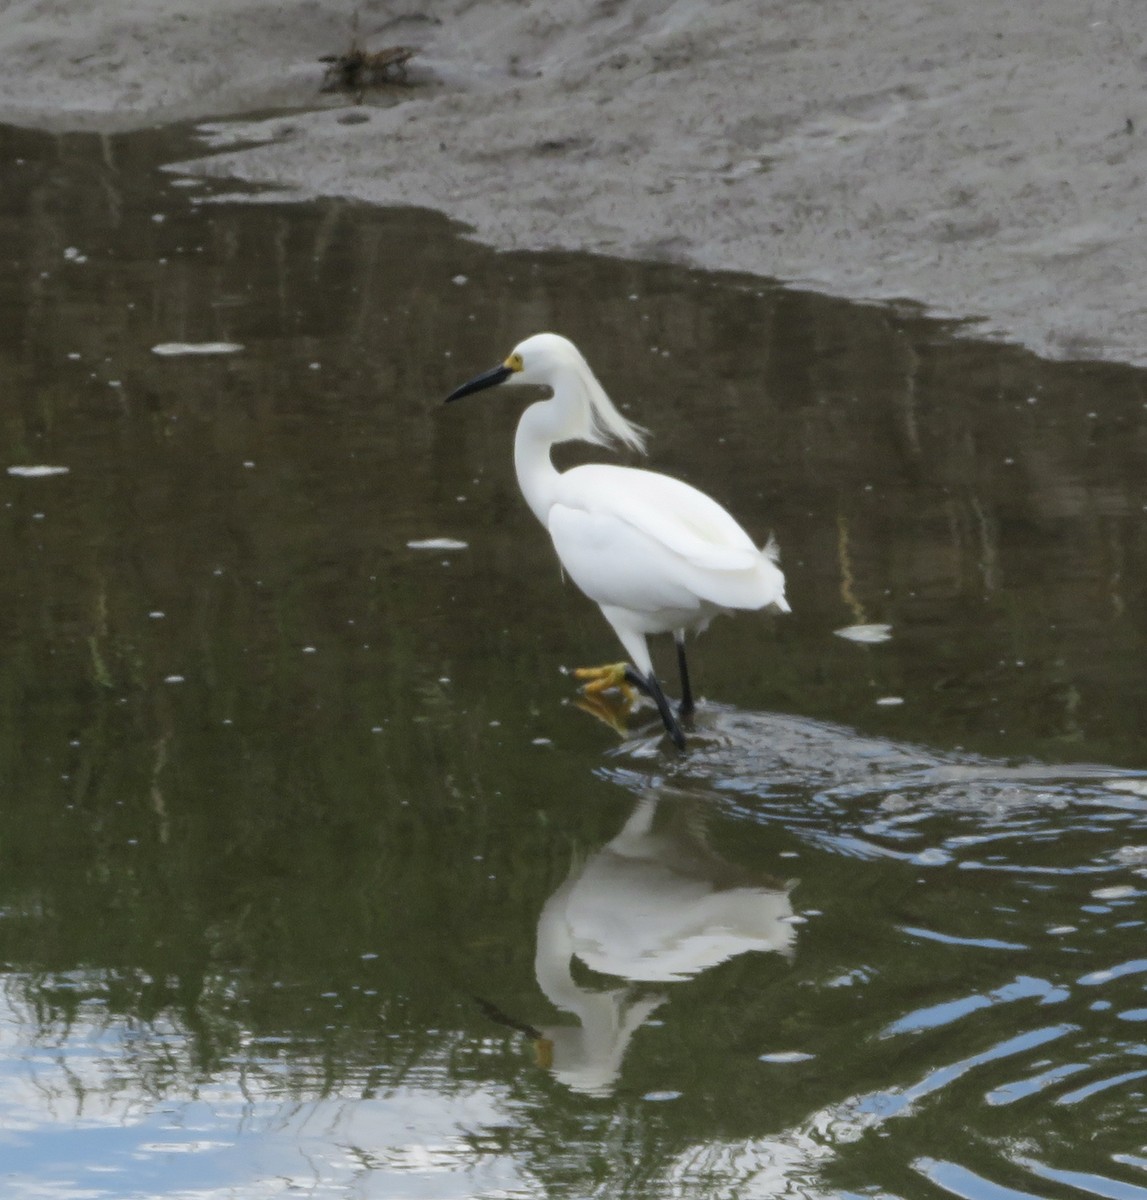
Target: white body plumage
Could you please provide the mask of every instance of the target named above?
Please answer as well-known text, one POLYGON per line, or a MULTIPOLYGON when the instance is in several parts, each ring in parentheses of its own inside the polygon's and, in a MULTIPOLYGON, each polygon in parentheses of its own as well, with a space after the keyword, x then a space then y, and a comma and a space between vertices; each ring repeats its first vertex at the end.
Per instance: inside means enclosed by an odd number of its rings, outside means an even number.
POLYGON ((646 470, 594 463, 559 472, 550 459, 553 444, 579 439, 606 446, 616 441, 643 453, 645 432, 618 413, 575 345, 559 335, 542 332, 521 342, 501 366, 478 377, 451 394, 451 400, 502 382, 541 385, 551 389, 552 397, 532 403, 521 416, 515 437, 514 458, 518 481, 527 503, 549 533, 564 570, 585 595, 598 604, 643 678, 654 677, 646 636, 672 631, 681 647, 685 631, 704 629, 715 614, 736 609, 790 611, 773 541, 759 549, 730 514, 707 495, 678 480, 646 470))

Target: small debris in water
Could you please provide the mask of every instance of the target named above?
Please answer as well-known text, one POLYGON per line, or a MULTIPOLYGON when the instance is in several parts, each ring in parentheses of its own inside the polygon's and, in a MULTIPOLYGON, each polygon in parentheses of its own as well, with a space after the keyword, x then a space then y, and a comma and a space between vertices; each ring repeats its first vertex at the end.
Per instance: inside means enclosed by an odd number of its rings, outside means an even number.
POLYGON ((1147 795, 1147 779, 1125 779, 1109 781, 1106 786, 1109 790, 1143 796, 1147 795))
POLYGON ((859 983, 868 982, 871 978, 871 972, 865 968, 856 968, 826 981, 825 986, 835 988, 851 987, 859 983))
POLYGON ((7 469, 8 475, 27 478, 35 478, 53 476, 69 473, 70 468, 63 466, 41 465, 29 465, 27 466, 12 466, 7 469))
POLYGON ((888 624, 873 623, 875 624, 857 624, 841 628, 834 631, 834 635, 860 644, 878 644, 890 640, 892 635, 892 627, 888 624))
POLYGON ((642 1098, 647 1101, 654 1102, 663 1102, 675 1100, 681 1097, 682 1093, 678 1091, 670 1091, 652 1091, 645 1094, 642 1098))
POLYGON ((449 550, 463 550, 468 548, 467 542, 449 538, 431 538, 408 541, 407 548, 418 550, 444 551, 449 550))
POLYGON ((886 696, 877 699, 875 702, 877 706, 898 706, 904 704, 904 698, 897 696, 886 696))
POLYGON ((173 674, 165 677, 163 682, 173 684, 185 682, 185 677, 178 674, 173 674))
POLYGON ((152 347, 152 353, 161 356, 228 354, 239 352, 244 349, 244 345, 227 342, 214 342, 192 343, 172 342, 158 344, 152 347))
POLYGON ((812 1053, 796 1051, 788 1051, 786 1052, 777 1052, 764 1054, 759 1056, 759 1061, 773 1063, 791 1063, 807 1061, 815 1057, 812 1053))
POLYGON ((1119 885, 1095 889, 1090 893, 1093 898, 1104 900, 1111 900, 1129 898, 1139 894, 1138 889, 1130 885, 1119 885))

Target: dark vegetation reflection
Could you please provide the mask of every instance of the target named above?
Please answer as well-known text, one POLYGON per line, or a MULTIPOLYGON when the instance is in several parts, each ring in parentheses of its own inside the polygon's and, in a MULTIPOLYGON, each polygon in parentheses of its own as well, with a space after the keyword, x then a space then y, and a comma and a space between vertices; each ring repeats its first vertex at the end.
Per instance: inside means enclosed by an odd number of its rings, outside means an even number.
POLYGON ((746 1195, 853 1190, 1126 1194, 1145 1185, 1142 904, 1147 845, 1143 747, 1147 402, 1143 373, 1110 366, 1046 366, 1017 351, 960 342, 911 311, 851 306, 751 282, 577 256, 496 255, 462 240, 441 219, 340 204, 219 203, 156 168, 192 151, 179 134, 49 139, 7 130, 0 156, 0 363, 6 467, 66 466, 67 474, 4 474, 0 601, 0 1123, 21 1133, 3 1151, 10 1185, 91 1185, 90 1163, 127 1171, 135 1192, 238 1187, 250 1175, 206 1137, 269 1139, 281 1177, 299 1155, 331 1187, 458 1174, 460 1194, 746 1195), (576 710, 560 666, 593 660, 613 639, 594 607, 560 583, 549 546, 518 496, 509 458, 516 406, 439 407, 449 387, 544 327, 573 337, 616 399, 654 432, 653 464, 712 492, 759 538, 777 532, 795 615, 716 622, 694 656, 702 704, 693 754, 673 759, 639 719, 628 742, 576 710), (241 344, 231 355, 159 357, 151 348, 172 342, 241 344), (888 623, 892 640, 865 646, 832 635, 842 626, 888 623), (140 1139, 90 1141, 142 1121, 140 1139))

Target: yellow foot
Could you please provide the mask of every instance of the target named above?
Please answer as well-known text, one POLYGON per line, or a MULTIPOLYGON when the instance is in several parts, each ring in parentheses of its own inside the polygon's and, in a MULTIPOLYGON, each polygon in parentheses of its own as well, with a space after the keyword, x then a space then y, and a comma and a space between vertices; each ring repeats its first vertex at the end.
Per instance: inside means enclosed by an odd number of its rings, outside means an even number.
POLYGON ((632 705, 638 695, 626 677, 627 663, 623 662, 599 667, 575 668, 573 674, 576 679, 584 681, 583 692, 585 696, 597 700, 603 693, 612 689, 620 692, 627 705, 632 705))

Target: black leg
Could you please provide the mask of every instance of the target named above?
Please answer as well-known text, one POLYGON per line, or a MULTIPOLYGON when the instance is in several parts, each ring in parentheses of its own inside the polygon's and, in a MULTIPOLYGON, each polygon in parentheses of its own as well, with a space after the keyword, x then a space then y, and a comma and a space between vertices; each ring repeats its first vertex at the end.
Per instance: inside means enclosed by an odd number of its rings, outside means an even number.
POLYGON ((626 664, 625 669, 625 677, 627 682, 648 697, 652 698, 653 694, 644 676, 642 676, 638 670, 630 664, 626 664))
POLYGON ((682 717, 687 717, 693 714, 695 707, 690 682, 686 656, 684 637, 677 634, 675 639, 682 692, 682 697, 677 713, 682 717))
POLYGON ((679 750, 684 751, 686 746, 685 738, 680 726, 656 677, 651 673, 644 681, 646 690, 657 706, 667 732, 679 750))

